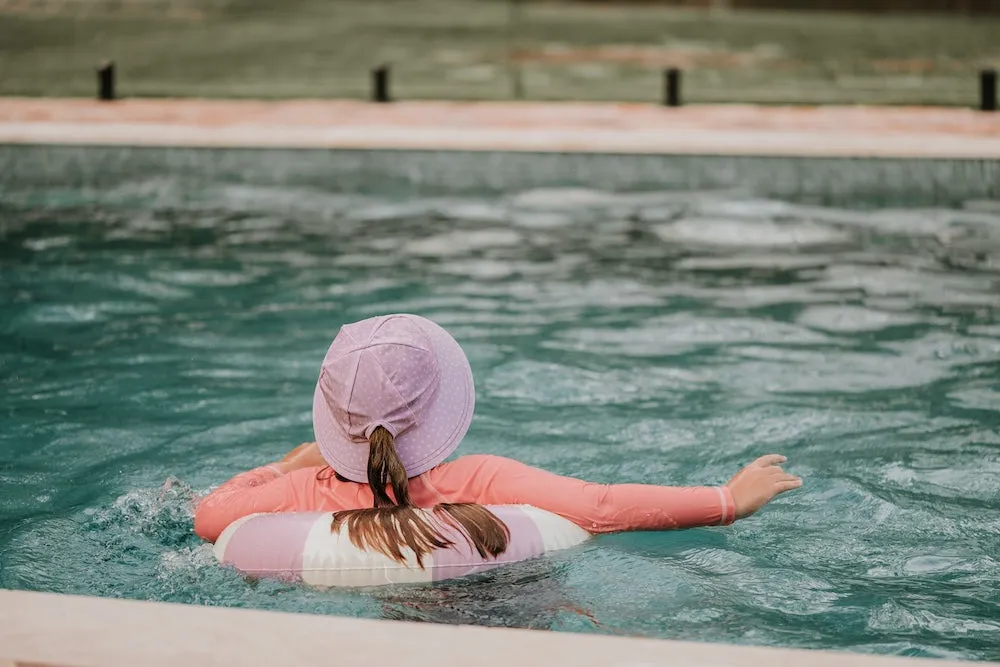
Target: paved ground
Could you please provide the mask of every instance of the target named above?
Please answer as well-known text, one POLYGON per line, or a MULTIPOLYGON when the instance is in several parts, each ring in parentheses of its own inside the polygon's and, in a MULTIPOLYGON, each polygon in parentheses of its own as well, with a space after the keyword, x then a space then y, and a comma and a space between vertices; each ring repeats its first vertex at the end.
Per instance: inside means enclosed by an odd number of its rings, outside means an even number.
POLYGON ((977 105, 977 70, 1000 65, 1000 17, 917 16, 685 10, 623 3, 519 2, 517 12, 504 0, 281 0, 0 0, 0 95, 91 97, 96 93, 95 67, 105 58, 116 60, 122 96, 266 99, 364 99, 370 94, 369 70, 383 62, 392 66, 392 90, 402 99, 501 100, 520 96, 535 101, 659 101, 662 96, 662 70, 673 65, 684 69, 684 97, 693 103, 977 105))
POLYGON ((1000 114, 958 109, 879 107, 798 107, 708 106, 673 109, 643 104, 406 102, 381 105, 348 101, 273 101, 134 100, 110 102, 66 99, 0 98, 0 143, 27 143, 445 149, 831 156, 968 157, 1000 159, 1000 114))

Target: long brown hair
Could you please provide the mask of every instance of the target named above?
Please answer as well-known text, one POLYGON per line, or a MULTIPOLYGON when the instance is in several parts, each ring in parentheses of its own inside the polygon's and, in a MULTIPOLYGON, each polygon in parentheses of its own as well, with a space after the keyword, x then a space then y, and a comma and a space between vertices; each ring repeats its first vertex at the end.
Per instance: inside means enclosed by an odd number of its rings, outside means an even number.
POLYGON ((460 533, 482 558, 496 558, 507 549, 510 536, 508 527, 484 506, 471 503, 442 503, 433 507, 429 513, 413 506, 409 494, 407 473, 397 454, 393 437, 384 427, 376 427, 369 439, 368 482, 374 497, 374 508, 335 511, 330 530, 338 533, 343 525, 347 525, 351 542, 359 549, 371 548, 398 562, 406 562, 405 547, 413 552, 419 567, 423 568, 423 559, 434 550, 454 546, 454 542, 446 536, 444 531, 450 528, 460 533))

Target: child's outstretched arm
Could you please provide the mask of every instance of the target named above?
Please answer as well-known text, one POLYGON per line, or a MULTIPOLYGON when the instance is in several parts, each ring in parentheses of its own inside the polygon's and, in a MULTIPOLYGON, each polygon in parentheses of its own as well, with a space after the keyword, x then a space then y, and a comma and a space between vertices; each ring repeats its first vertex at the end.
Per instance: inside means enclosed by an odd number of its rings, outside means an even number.
POLYGON ((778 464, 786 461, 781 455, 769 455, 760 458, 744 468, 723 487, 677 487, 641 484, 598 484, 558 475, 505 458, 492 456, 463 457, 477 469, 470 477, 478 488, 469 490, 477 502, 485 504, 528 504, 561 515, 592 533, 602 533, 635 530, 666 530, 711 525, 726 525, 755 512, 778 494, 801 486, 800 479, 783 471, 778 464))
POLYGON ((279 461, 253 469, 235 476, 196 502, 194 520, 195 533, 204 539, 214 542, 225 527, 234 521, 247 515, 260 512, 301 511, 305 508, 318 509, 309 505, 314 480, 302 474, 296 479, 289 478, 288 474, 302 469, 324 465, 315 442, 306 442, 294 448, 279 461))

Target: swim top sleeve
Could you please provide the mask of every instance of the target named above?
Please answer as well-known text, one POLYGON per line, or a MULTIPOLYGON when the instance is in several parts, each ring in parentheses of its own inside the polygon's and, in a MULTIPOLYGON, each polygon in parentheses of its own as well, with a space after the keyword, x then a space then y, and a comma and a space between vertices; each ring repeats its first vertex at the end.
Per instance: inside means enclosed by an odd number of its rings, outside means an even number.
POLYGON ((599 484, 559 475, 502 457, 484 455, 464 457, 476 470, 463 471, 475 480, 475 501, 485 504, 529 504, 565 517, 591 533, 602 533, 633 530, 662 530, 731 524, 735 519, 735 504, 730 490, 724 486, 675 487, 644 484, 599 484))
MULTIPOLYGON (((660 530, 730 524, 735 518, 735 504, 728 487, 679 487, 642 484, 598 484, 555 474, 507 458, 489 455, 471 455, 441 465, 411 481, 411 497, 419 506, 430 506, 439 502, 471 502, 485 504, 527 504, 563 516, 592 534, 633 530, 660 530)), ((230 523, 250 514, 270 512, 332 511, 372 506, 372 497, 367 485, 316 480, 318 468, 303 468, 283 475, 271 466, 263 466, 238 475, 220 486, 203 498, 195 508, 194 531, 203 539, 214 542, 230 523)))
POLYGON ((226 527, 235 520, 254 513, 288 510, 289 501, 288 484, 274 483, 283 478, 280 472, 274 467, 267 465, 247 471, 232 478, 202 498, 195 509, 194 526, 195 534, 213 543, 226 527))

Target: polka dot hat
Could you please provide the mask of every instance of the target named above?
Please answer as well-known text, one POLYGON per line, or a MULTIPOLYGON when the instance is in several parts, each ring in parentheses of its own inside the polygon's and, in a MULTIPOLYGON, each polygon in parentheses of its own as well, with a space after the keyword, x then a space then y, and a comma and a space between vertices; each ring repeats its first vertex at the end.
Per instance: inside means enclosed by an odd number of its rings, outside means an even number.
POLYGON ((314 394, 313 421, 315 436, 323 457, 341 475, 353 481, 367 483, 368 439, 377 426, 385 427, 394 437, 397 453, 409 477, 414 477, 438 465, 455 450, 470 426, 474 409, 475 393, 471 368, 461 346, 447 331, 426 318, 406 313, 375 317, 345 325, 341 328, 326 354, 314 394))

